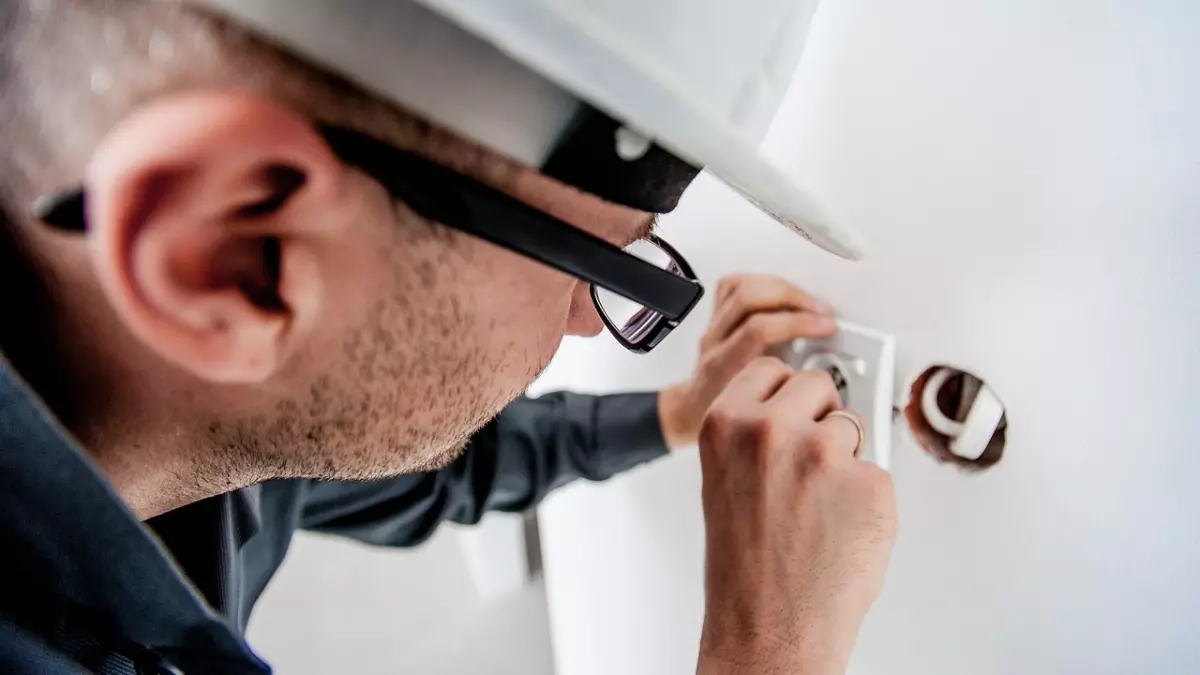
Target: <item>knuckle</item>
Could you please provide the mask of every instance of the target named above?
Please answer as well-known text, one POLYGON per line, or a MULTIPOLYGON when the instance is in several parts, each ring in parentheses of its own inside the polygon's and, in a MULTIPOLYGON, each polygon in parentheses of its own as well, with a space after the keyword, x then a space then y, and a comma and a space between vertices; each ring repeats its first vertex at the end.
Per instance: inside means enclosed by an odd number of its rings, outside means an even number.
POLYGON ((769 324, 766 317, 761 315, 757 315, 748 319, 744 325, 744 339, 756 347, 765 348, 769 340, 769 324))
POLYGON ((717 353, 710 351, 703 354, 700 359, 697 367, 700 373, 707 377, 716 374, 720 369, 722 360, 717 353))
POLYGON ((717 401, 708 411, 702 422, 701 434, 710 437, 722 437, 737 424, 737 417, 730 408, 721 401, 717 401))
POLYGON ((699 453, 703 456, 713 455, 719 453, 724 446, 722 441, 724 437, 724 432, 721 427, 720 422, 715 420, 710 413, 702 422, 698 438, 699 453))
POLYGON ((812 469, 820 470, 826 469, 832 465, 837 455, 841 451, 838 447, 838 439, 825 428, 818 426, 805 438, 803 445, 806 464, 812 469))
POLYGON ((727 470, 750 471, 756 474, 770 464, 777 432, 769 417, 757 414, 737 414, 725 408, 715 408, 710 410, 702 424, 699 439, 700 452, 709 463, 727 470))
POLYGON ((725 295, 728 304, 736 307, 745 303, 745 293, 743 287, 739 284, 730 287, 725 295))
POLYGON ((720 464, 727 451, 729 434, 728 429, 728 423, 723 420, 719 414, 714 415, 711 411, 707 417, 703 420, 698 438, 699 453, 703 459, 715 460, 720 464))
POLYGON ((757 451, 762 451, 771 448, 777 435, 775 425, 769 416, 763 415, 758 415, 747 418, 740 426, 739 436, 745 445, 750 449, 757 451))
POLYGON ((730 463, 738 466, 739 472, 753 476, 755 481, 762 481, 767 477, 774 462, 779 434, 777 428, 767 416, 751 416, 742 422, 729 439, 730 463))

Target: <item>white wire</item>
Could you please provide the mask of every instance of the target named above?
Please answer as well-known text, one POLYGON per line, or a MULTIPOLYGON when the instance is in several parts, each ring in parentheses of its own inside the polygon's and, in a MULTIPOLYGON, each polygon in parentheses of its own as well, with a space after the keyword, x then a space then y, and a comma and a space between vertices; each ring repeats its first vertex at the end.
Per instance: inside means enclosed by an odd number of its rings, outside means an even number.
POLYGON ((1005 413, 1003 405, 986 384, 982 383, 962 423, 943 414, 937 402, 938 393, 948 380, 960 372, 950 368, 940 368, 931 375, 921 395, 921 410, 926 420, 935 431, 950 438, 950 449, 954 454, 967 459, 978 459, 983 453, 1005 413))
POLYGON ((940 368, 931 375, 926 384, 921 396, 921 410, 926 420, 933 429, 939 433, 953 438, 963 432, 963 423, 952 419, 942 412, 937 401, 937 397, 941 389, 951 376, 957 374, 954 370, 947 368, 940 368))

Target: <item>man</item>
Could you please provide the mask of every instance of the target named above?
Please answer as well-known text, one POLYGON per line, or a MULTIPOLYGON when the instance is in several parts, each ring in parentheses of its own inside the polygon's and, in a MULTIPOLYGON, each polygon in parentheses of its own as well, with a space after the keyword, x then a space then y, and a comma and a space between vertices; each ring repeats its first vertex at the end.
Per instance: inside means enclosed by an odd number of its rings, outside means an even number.
POLYGON ((250 610, 300 526, 387 545, 417 544, 444 519, 474 523, 488 510, 527 510, 549 490, 578 476, 598 480, 699 440, 708 540, 708 608, 699 661, 701 672, 837 672, 844 669, 859 623, 878 591, 896 523, 887 474, 853 459, 862 431, 824 374, 794 373, 777 360, 755 358, 771 343, 832 333, 829 311, 778 279, 747 277, 722 282, 696 374, 690 381, 656 395, 518 397, 552 356, 564 334, 595 335, 607 328, 630 349, 649 351, 695 304, 701 289, 679 254, 650 234, 653 210, 668 210, 691 176, 663 153, 632 192, 564 183, 571 170, 534 170, 405 112, 201 9, 133 0, 9 0, 0 11, 4 133, 2 303, 0 391, 0 528, 7 571, 0 595, 0 671, 50 673, 266 673, 241 636, 250 610), (650 244, 651 267, 616 249, 637 241, 650 244), (664 198, 637 186, 666 185, 664 198))

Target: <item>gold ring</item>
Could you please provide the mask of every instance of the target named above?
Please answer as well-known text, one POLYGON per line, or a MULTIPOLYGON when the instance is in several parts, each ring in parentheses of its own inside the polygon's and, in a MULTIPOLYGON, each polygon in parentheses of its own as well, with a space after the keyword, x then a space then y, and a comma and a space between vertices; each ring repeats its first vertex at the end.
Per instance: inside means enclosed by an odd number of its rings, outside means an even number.
POLYGON ((827 414, 825 418, 826 420, 834 417, 843 418, 854 424, 858 434, 858 441, 853 453, 856 458, 865 442, 865 429, 861 421, 853 414, 843 410, 836 410, 827 414))

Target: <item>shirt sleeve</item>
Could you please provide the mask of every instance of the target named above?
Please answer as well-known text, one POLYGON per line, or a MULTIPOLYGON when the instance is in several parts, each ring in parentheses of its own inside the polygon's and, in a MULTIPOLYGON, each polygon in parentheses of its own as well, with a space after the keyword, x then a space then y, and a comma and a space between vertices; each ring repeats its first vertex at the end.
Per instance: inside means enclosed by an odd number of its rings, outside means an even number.
POLYGON ((309 481, 299 523, 305 529, 340 534, 376 545, 409 546, 422 542, 445 520, 474 525, 489 511, 519 512, 535 507, 548 492, 577 478, 600 481, 667 453, 654 393, 593 396, 563 392, 516 400, 472 438, 462 455, 446 469, 371 482, 309 481))

